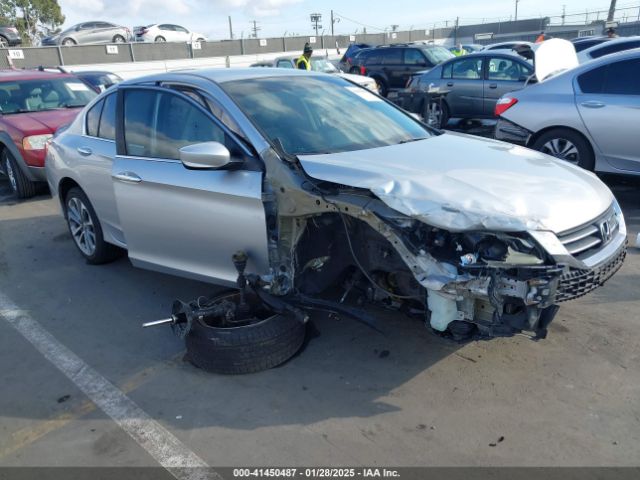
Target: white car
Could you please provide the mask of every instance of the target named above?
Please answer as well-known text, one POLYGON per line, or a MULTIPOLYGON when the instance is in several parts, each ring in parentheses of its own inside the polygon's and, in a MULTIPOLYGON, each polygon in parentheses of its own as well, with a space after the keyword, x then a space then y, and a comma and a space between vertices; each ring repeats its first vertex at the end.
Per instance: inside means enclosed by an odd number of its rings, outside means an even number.
POLYGON ((202 42, 206 41, 206 37, 200 33, 192 32, 181 26, 173 24, 154 24, 150 25, 137 27, 134 30, 135 42, 154 42, 158 43, 169 42, 184 42, 188 43, 197 42, 202 42))

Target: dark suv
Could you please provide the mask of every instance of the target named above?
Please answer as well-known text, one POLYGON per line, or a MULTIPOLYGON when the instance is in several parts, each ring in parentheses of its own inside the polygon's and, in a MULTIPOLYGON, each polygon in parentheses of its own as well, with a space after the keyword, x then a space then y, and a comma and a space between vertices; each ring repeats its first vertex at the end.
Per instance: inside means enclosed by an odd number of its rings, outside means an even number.
POLYGON ((374 78, 379 84, 381 95, 386 96, 390 89, 404 88, 412 75, 418 72, 427 70, 455 56, 450 51, 441 46, 422 44, 396 44, 387 46, 380 46, 359 51, 356 55, 349 73, 356 73, 374 78))
POLYGON ((22 40, 18 30, 14 26, 2 25, 0 23, 0 48, 6 48, 11 46, 20 45, 22 42, 22 40))

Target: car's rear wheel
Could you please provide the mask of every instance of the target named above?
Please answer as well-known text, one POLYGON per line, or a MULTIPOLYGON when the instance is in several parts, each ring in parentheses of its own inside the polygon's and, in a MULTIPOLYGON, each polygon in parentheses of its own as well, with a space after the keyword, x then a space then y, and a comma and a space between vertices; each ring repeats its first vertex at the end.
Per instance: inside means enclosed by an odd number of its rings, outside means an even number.
POLYGON ((205 317, 195 319, 185 339, 188 358, 195 365, 208 371, 223 374, 243 374, 252 373, 275 367, 289 360, 300 348, 304 342, 306 326, 292 315, 275 313, 263 307, 255 295, 246 295, 250 311, 244 316, 238 316, 240 295, 238 291, 222 293, 206 302, 207 308, 223 304, 236 304, 233 310, 237 313, 231 320, 226 316, 218 318, 205 317))
POLYGON ((65 38, 62 43, 63 46, 72 46, 76 45, 76 41, 70 38, 65 38))
POLYGON ((423 121, 433 128, 442 129, 447 126, 449 119, 449 111, 447 105, 442 101, 431 101, 425 103, 423 114, 423 121))
POLYGON ((379 94, 383 97, 387 97, 389 90, 387 83, 382 79, 378 77, 372 77, 376 82, 378 86, 379 94))
POLYGON ((1 166, 9 180, 10 187, 16 196, 21 199, 33 197, 36 193, 37 187, 36 183, 29 180, 20 168, 12 154, 8 150, 4 149, 0 158, 1 166))
POLYGON ((120 35, 115 35, 113 38, 113 43, 125 43, 125 41, 126 41, 124 37, 120 35))
POLYGON ((69 230, 76 246, 80 252, 89 264, 102 264, 114 260, 122 251, 115 246, 104 241, 103 234, 99 220, 89 200, 83 191, 78 186, 70 189, 66 196, 65 203, 65 216, 69 230))
POLYGON ((164 37, 160 36, 159 36, 155 38, 155 42, 158 43, 162 43, 166 42, 166 39, 164 37))
POLYGON ((561 159, 585 169, 593 171, 595 162, 594 155, 590 145, 586 139, 579 133, 568 129, 557 128, 544 133, 540 136, 532 143, 531 148, 561 159))
POLYGON ((0 48, 8 48, 9 44, 8 40, 4 37, 0 35, 0 48))

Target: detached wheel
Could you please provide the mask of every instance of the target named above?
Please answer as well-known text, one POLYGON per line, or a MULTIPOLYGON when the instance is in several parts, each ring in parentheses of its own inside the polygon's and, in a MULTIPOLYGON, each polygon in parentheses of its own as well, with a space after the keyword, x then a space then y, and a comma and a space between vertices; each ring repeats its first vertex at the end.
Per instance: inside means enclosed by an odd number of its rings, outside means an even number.
POLYGON ((587 170, 593 171, 595 163, 594 154, 588 141, 580 134, 571 130, 563 129, 553 129, 540 136, 530 147, 534 149, 561 159, 587 170))
POLYGON ((1 166, 9 180, 10 187, 16 196, 21 199, 24 199, 32 197, 36 194, 36 183, 29 180, 20 168, 12 154, 6 149, 2 153, 0 160, 1 166))
POLYGON ((443 129, 447 126, 449 119, 449 111, 447 105, 442 101, 431 101, 425 105, 423 113, 423 120, 431 127, 439 129, 443 129))
MULTIPOLYGON (((221 374, 245 374, 258 372, 278 366, 292 357, 302 346, 305 336, 305 325, 290 315, 273 313, 260 306, 256 298, 248 297, 247 301, 252 307, 251 311, 241 322, 218 318, 203 318, 195 319, 185 340, 188 357, 194 365, 208 371, 221 374)), ((207 306, 217 305, 223 302, 239 303, 240 292, 228 292, 215 297, 207 302, 207 306)))
POLYGON ((117 247, 104 241, 103 234, 99 220, 89 200, 85 194, 80 188, 74 187, 67 194, 65 201, 65 215, 70 233, 77 248, 89 264, 103 264, 112 261, 120 255, 121 250, 117 247))

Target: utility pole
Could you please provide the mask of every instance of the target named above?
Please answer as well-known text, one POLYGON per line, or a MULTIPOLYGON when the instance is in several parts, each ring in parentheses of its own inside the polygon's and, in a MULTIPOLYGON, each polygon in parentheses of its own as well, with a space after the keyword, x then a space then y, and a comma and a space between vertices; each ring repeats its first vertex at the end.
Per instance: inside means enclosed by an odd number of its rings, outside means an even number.
POLYGON ((608 14, 607 21, 610 22, 614 20, 616 7, 617 0, 611 0, 610 6, 608 14))
POLYGON ((521 0, 515 0, 515 21, 519 20, 518 19, 518 5, 521 0))
POLYGON ((456 46, 457 48, 458 40, 458 33, 459 21, 459 17, 456 17, 455 25, 454 38, 454 43, 456 46))
POLYGON ((314 27, 316 36, 318 36, 318 30, 322 28, 322 25, 318 25, 322 18, 322 15, 318 13, 312 13, 311 15, 310 13, 311 24, 312 22, 312 27, 313 29, 314 27))
POLYGON ((228 16, 229 29, 230 35, 230 39, 233 40, 234 38, 232 24, 231 16, 228 16))
POLYGON ((565 25, 566 9, 566 5, 563 5, 562 16, 561 15, 562 20, 561 24, 564 25, 565 25))
POLYGON ((332 38, 334 35, 334 23, 335 25, 334 13, 332 9, 331 11, 331 32, 332 38))
POLYGON ((262 28, 257 26, 257 21, 253 20, 252 23, 253 25, 251 30, 253 31, 252 36, 253 38, 257 38, 258 36, 258 31, 262 30, 260 29, 262 28))

